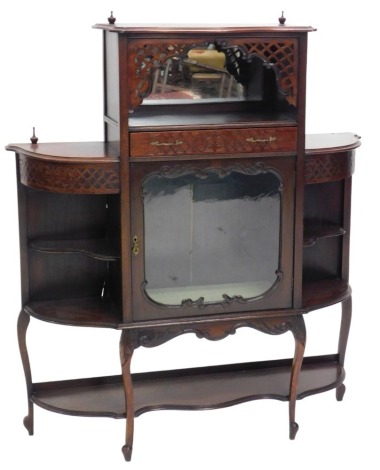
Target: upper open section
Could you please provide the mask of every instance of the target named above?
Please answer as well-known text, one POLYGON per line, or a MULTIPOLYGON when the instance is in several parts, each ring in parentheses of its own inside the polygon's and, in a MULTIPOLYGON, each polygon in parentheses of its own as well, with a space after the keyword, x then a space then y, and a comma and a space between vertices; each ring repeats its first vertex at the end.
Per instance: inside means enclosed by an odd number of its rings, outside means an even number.
POLYGON ((297 85, 298 43, 295 38, 213 38, 187 39, 173 38, 169 40, 142 40, 130 39, 128 49, 130 77, 130 108, 135 109, 141 104, 159 104, 179 102, 188 104, 203 101, 244 101, 253 102, 257 105, 264 103, 266 107, 278 108, 282 102, 295 107, 297 100, 297 85))
POLYGON ((304 119, 304 99, 306 56, 306 34, 314 29, 310 27, 264 26, 149 25, 115 25, 95 25, 94 27, 105 30, 105 88, 106 94, 105 113, 109 140, 118 140, 117 124, 127 117, 129 129, 136 131, 153 129, 159 126, 169 129, 191 127, 201 128, 206 127, 294 126, 304 119))

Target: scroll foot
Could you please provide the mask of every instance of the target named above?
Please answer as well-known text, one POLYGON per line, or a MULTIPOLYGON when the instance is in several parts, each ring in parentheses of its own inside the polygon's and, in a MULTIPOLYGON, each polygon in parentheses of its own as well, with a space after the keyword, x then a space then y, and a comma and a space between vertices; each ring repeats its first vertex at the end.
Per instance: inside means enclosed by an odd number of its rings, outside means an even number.
POLYGON ((296 422, 292 422, 290 423, 289 432, 289 436, 290 440, 294 440, 298 431, 299 427, 299 426, 296 422))
POLYGON ((24 417, 23 423, 29 434, 31 437, 34 433, 34 423, 33 414, 30 414, 24 417))
POLYGON ((129 462, 130 460, 131 462, 132 452, 132 447, 128 445, 124 445, 122 448, 122 452, 124 456, 125 461, 129 462))
POLYGON ((346 388, 344 384, 340 384, 336 389, 336 400, 338 401, 342 401, 346 390, 346 388))

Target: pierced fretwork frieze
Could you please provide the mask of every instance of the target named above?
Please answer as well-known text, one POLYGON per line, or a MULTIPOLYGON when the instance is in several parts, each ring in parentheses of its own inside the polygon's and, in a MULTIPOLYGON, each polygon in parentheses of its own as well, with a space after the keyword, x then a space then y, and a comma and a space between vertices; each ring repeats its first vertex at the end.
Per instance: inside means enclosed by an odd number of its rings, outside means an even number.
POLYGON ((148 96, 152 89, 154 72, 159 68, 164 68, 169 59, 185 59, 190 48, 203 47, 213 44, 217 50, 222 51, 226 54, 226 70, 240 83, 245 84, 247 70, 246 66, 257 56, 262 60, 265 67, 274 69, 280 92, 284 95, 289 104, 295 105, 297 93, 297 59, 298 51, 296 39, 265 39, 233 38, 231 39, 211 39, 196 43, 189 39, 173 39, 170 43, 157 40, 131 40, 129 47, 130 93, 130 108, 135 109, 141 104, 142 100, 148 96))
POLYGON ((140 105, 143 99, 149 95, 151 91, 153 82, 153 73, 158 68, 164 67, 166 63, 170 58, 177 57, 181 57, 186 55, 187 50, 196 45, 192 40, 187 42, 173 42, 169 44, 154 42, 150 43, 136 42, 131 42, 129 53, 131 57, 130 69, 132 73, 131 75, 130 98, 130 106, 133 110, 140 105))
POLYGON ((280 91, 286 96, 289 104, 296 105, 297 81, 296 82, 297 73, 297 66, 296 55, 297 57, 296 42, 293 40, 280 40, 278 41, 265 39, 248 42, 246 39, 236 40, 236 45, 231 46, 227 41, 217 41, 217 48, 226 53, 227 61, 227 71, 232 74, 239 83, 245 84, 245 65, 251 63, 254 57, 258 57, 263 60, 265 68, 274 68, 280 91))

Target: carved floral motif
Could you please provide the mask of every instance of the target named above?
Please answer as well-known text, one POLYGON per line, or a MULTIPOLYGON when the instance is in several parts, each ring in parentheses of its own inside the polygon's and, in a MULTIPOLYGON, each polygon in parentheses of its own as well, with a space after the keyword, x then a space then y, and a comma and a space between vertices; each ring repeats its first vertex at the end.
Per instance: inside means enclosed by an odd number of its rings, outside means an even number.
POLYGON ((270 335, 279 335, 291 331, 296 339, 302 344, 305 344, 306 338, 302 316, 294 315, 288 317, 262 318, 222 322, 214 323, 180 324, 168 327, 144 328, 138 329, 134 334, 134 346, 154 347, 162 344, 178 336, 188 333, 193 333, 200 339, 204 338, 213 341, 218 341, 236 333, 239 328, 245 327, 249 327, 270 335))

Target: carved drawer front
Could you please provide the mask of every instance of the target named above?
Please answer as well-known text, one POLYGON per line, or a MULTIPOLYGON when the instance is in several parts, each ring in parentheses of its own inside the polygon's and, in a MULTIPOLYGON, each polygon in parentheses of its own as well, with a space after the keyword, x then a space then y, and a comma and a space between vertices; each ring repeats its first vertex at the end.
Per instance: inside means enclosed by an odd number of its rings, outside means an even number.
POLYGON ((131 133, 130 142, 131 147, 130 152, 131 157, 173 156, 205 154, 203 155, 223 154, 277 152, 290 152, 296 150, 297 132, 296 127, 280 127, 276 128, 256 128, 209 130, 179 131, 163 132, 139 132, 131 133))

